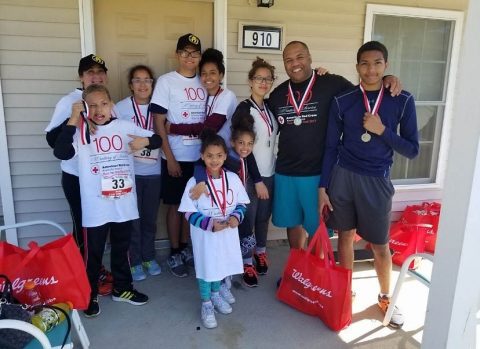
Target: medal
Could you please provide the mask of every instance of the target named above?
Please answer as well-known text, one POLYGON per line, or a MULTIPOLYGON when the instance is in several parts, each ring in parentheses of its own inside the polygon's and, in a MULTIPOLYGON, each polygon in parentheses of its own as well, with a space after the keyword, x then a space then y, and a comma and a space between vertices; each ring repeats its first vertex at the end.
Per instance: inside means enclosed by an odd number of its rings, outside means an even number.
POLYGON ((217 191, 220 191, 216 189, 213 178, 207 170, 207 176, 208 180, 207 183, 207 187, 209 190, 212 197, 213 201, 219 209, 223 217, 226 217, 226 207, 227 203, 226 196, 228 189, 228 182, 226 182, 226 175, 222 168, 220 171, 221 182, 222 186, 220 192, 222 196, 222 200, 221 201, 217 191))
POLYGON ((361 139, 362 141, 366 143, 370 141, 371 140, 371 136, 368 132, 367 130, 366 132, 362 134, 361 139))
POLYGON ((148 106, 147 111, 147 115, 143 116, 141 112, 140 107, 137 102, 134 98, 135 97, 131 96, 131 101, 133 109, 135 115, 134 118, 136 125, 143 128, 144 129, 149 130, 153 130, 153 118, 151 117, 150 104, 148 106))
POLYGON ((314 83, 316 79, 316 73, 313 73, 311 78, 305 91, 301 99, 300 104, 301 105, 297 105, 293 91, 291 87, 290 81, 289 80, 288 91, 288 96, 291 103, 297 116, 295 117, 293 122, 295 126, 299 126, 303 123, 302 122, 301 114, 305 104, 307 96, 309 96, 313 87, 314 83))
MULTIPOLYGON (((378 112, 384 94, 384 90, 383 85, 381 88, 378 95, 373 108, 371 108, 366 92, 362 84, 360 82, 360 90, 362 91, 364 104, 366 111, 374 115, 378 112)), ((361 135, 361 140, 366 143, 370 141, 371 140, 371 136, 368 132, 367 130, 364 131, 366 132, 361 135)))

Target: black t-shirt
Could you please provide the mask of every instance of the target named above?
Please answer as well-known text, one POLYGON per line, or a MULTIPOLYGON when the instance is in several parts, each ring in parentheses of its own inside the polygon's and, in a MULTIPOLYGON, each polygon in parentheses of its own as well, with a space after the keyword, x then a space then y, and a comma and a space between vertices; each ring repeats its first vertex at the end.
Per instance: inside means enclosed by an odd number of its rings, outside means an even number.
MULTIPOLYGON (((353 86, 349 81, 339 75, 327 74, 322 76, 317 76, 310 93, 306 96, 304 107, 298 117, 288 97, 288 88, 290 79, 281 84, 270 94, 269 105, 278 122, 280 131, 278 143, 278 152, 276 164, 276 173, 292 176, 311 176, 321 174, 321 168, 324 150, 328 116, 331 101, 335 95, 353 86)), ((301 83, 290 83, 297 105, 299 105, 311 78, 301 83)))

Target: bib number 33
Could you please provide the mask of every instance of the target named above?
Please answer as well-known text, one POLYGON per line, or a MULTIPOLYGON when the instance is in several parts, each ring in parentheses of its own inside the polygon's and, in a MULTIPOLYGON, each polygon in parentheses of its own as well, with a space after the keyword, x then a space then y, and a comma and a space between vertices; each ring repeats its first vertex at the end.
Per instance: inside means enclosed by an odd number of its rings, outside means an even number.
POLYGON ((132 179, 128 176, 116 177, 102 178, 102 197, 110 199, 116 199, 131 192, 132 190, 132 179))

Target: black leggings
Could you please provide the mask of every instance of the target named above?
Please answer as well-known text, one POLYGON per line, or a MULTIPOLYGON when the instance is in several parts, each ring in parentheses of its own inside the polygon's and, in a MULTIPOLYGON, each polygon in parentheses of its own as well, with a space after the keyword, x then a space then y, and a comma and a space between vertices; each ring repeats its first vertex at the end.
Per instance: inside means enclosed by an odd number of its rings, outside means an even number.
POLYGON ((86 269, 91 288, 91 296, 94 297, 98 294, 98 282, 107 236, 110 231, 111 253, 111 268, 114 281, 113 288, 118 291, 123 291, 132 289, 132 279, 128 257, 128 252, 130 244, 132 225, 132 220, 120 223, 116 223, 112 222, 96 227, 85 228, 86 234, 86 241, 85 248, 87 257, 86 260, 86 269))

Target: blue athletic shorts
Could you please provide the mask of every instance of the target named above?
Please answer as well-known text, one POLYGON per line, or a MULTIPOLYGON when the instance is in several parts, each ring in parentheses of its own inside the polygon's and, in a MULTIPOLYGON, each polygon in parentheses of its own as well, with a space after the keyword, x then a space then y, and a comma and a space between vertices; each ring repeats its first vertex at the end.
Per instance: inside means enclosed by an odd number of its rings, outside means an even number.
POLYGON ((287 228, 292 228, 299 225, 303 226, 310 236, 314 234, 319 224, 318 205, 318 186, 320 179, 320 175, 303 177, 295 176, 290 176, 275 174, 274 185, 274 191, 272 221, 275 226, 287 228))

